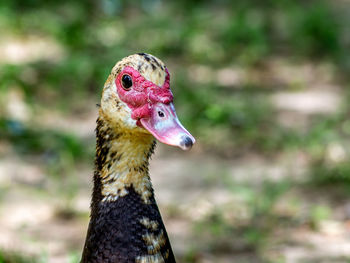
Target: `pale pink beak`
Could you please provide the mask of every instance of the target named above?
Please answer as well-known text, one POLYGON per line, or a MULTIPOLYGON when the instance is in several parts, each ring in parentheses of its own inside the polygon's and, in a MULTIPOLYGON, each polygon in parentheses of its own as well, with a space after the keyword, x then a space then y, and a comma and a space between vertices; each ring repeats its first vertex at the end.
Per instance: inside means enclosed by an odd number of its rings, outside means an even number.
POLYGON ((181 124, 176 115, 175 109, 173 103, 165 104, 157 103, 150 106, 150 117, 145 118, 141 118, 141 123, 145 129, 146 129, 157 139, 161 142, 170 145, 177 146, 184 150, 189 150, 195 142, 194 138, 181 124))

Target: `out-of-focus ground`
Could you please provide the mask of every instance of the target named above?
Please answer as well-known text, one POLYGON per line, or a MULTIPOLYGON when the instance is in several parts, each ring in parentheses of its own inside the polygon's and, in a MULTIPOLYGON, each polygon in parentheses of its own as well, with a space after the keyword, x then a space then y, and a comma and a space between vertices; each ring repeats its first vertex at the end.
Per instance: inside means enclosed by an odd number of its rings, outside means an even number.
POLYGON ((349 137, 350 133, 349 106, 350 41, 349 20, 350 4, 346 1, 238 1, 147 1, 63 1, 59 3, 48 1, 5 1, 0 6, 0 263, 29 262, 79 262, 88 222, 94 151, 94 127, 101 88, 115 62, 126 55, 138 52, 149 52, 159 57, 167 64, 172 76, 172 86, 179 118, 198 140, 190 153, 159 144, 151 163, 151 175, 156 195, 178 262, 208 263, 213 262, 284 262, 289 263, 350 262, 350 186, 349 137))

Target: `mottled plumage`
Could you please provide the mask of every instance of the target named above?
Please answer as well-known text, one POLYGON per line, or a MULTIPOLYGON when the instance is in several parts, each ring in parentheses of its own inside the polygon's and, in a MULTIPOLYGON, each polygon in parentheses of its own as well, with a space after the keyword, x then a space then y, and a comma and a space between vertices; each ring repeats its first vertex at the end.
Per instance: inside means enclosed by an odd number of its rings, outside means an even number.
POLYGON ((177 119, 172 103, 172 96, 169 86, 169 74, 163 62, 151 55, 140 53, 125 58, 116 64, 106 82, 103 90, 96 131, 96 149, 94 183, 91 206, 91 217, 81 263, 167 263, 176 262, 154 195, 148 168, 150 158, 154 151, 156 142, 153 135, 165 142, 186 149, 190 148, 194 142, 194 138, 184 129, 177 119), (128 81, 132 81, 132 86, 124 87, 121 78, 128 74, 128 81))

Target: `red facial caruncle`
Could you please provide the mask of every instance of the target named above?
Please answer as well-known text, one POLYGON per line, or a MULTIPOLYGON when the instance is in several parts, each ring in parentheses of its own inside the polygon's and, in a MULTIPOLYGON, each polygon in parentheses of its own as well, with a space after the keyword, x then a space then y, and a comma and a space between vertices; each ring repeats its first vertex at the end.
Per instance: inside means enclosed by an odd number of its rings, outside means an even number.
POLYGON ((163 86, 159 86, 146 79, 136 70, 133 67, 127 66, 118 75, 115 81, 119 97, 131 110, 131 118, 135 120, 137 125, 146 129, 156 138, 160 141, 167 144, 177 146, 185 150, 190 149, 195 141, 192 135, 182 126, 177 117, 173 103, 173 96, 170 87, 170 76, 168 71, 165 67, 166 75, 163 86))

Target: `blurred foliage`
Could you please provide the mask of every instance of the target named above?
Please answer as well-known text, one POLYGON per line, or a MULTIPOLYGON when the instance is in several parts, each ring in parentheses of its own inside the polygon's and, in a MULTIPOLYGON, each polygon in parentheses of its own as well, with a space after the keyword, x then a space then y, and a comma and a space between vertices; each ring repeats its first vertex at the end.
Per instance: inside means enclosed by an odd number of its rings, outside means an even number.
POLYGON ((81 142, 77 138, 72 135, 60 132, 47 130, 37 129, 33 127, 26 127, 20 122, 12 120, 0 119, 0 136, 7 139, 15 145, 17 151, 21 153, 40 154, 47 157, 49 159, 58 158, 58 155, 70 154, 75 160, 81 158, 88 153, 83 150, 84 148, 81 142))
POLYGON ((179 1, 167 3, 159 0, 127 1, 63 1, 59 2, 34 0, 25 2, 5 0, 0 6, 0 29, 4 34, 31 35, 52 39, 64 47, 63 55, 55 61, 39 61, 16 65, 2 63, 0 73, 0 88, 2 92, 13 87, 19 87, 25 92, 27 100, 34 108, 35 103, 70 113, 74 108, 88 107, 82 103, 87 98, 92 96, 98 100, 101 88, 111 68, 116 61, 128 54, 143 51, 154 54, 168 63, 173 74, 173 87, 180 114, 187 126, 202 138, 204 143, 219 150, 226 147, 225 154, 236 148, 245 147, 269 151, 304 145, 303 135, 294 130, 282 128, 275 120, 275 113, 269 104, 269 97, 271 90, 248 85, 240 87, 224 87, 214 80, 204 84, 193 81, 192 73, 187 70, 188 65, 207 65, 214 73, 218 69, 235 66, 243 67, 247 69, 259 66, 271 56, 282 55, 290 58, 328 60, 340 65, 347 72, 350 59, 346 51, 349 46, 349 39, 346 34, 344 17, 340 16, 334 12, 334 7, 326 1, 268 1, 263 4, 258 1, 179 1), (214 134, 209 130, 216 126, 214 134))
POLYGON ((329 219, 331 216, 332 211, 331 211, 329 207, 319 205, 312 208, 311 217, 311 226, 316 229, 319 227, 319 223, 323 220, 329 219))
POLYGON ((11 253, 0 251, 0 263, 31 263, 38 262, 31 258, 26 258, 20 255, 14 254, 16 253, 11 253))
POLYGON ((2 64, 0 70, 0 90, 3 92, 14 87, 19 87, 24 91, 28 102, 33 108, 37 104, 70 113, 75 108, 88 107, 83 104, 84 99, 93 96, 97 102, 103 83, 115 62, 126 55, 142 51, 154 54, 169 64, 173 79, 173 87, 180 114, 187 126, 202 138, 201 142, 219 150, 226 147, 224 153, 230 153, 235 148, 245 147, 269 151, 304 145, 304 135, 296 131, 283 128, 275 120, 275 113, 269 102, 270 90, 253 86, 248 83, 240 87, 224 87, 214 80, 207 83, 200 83, 193 81, 192 72, 187 69, 191 65, 207 65, 214 73, 218 69, 235 66, 248 69, 263 65, 265 60, 272 56, 280 55, 299 60, 311 59, 331 61, 347 72, 350 59, 347 50, 350 44, 347 36, 345 16, 339 15, 340 10, 334 11, 334 7, 326 1, 296 1, 286 0, 280 1, 270 0, 263 3, 254 0, 246 1, 173 1, 168 3, 158 0, 122 1, 46 1, 34 0, 25 2, 5 0, 0 4, 0 29, 3 34, 26 36, 33 35, 51 39, 63 46, 63 55, 55 61, 45 60, 21 64, 2 64), (210 129, 214 127, 214 136, 210 129))

